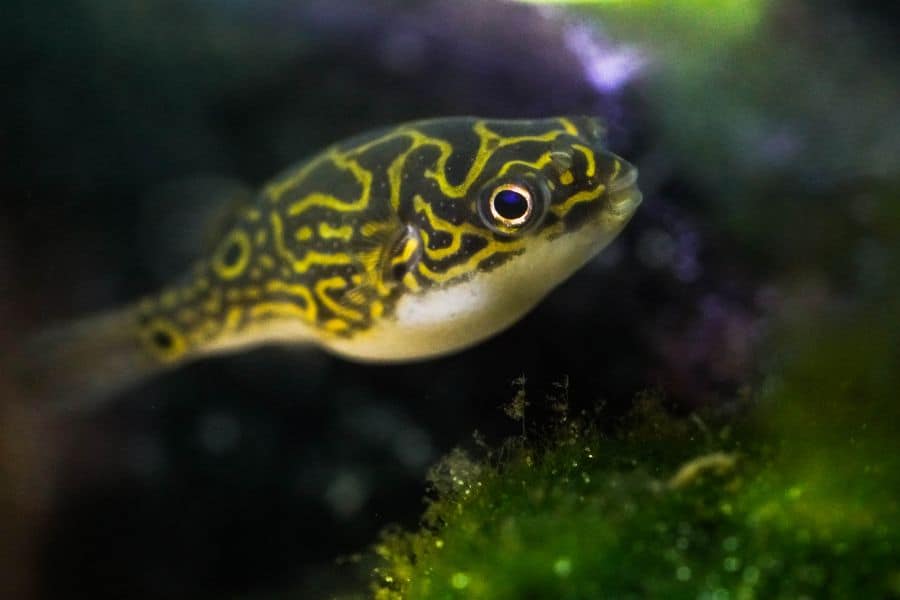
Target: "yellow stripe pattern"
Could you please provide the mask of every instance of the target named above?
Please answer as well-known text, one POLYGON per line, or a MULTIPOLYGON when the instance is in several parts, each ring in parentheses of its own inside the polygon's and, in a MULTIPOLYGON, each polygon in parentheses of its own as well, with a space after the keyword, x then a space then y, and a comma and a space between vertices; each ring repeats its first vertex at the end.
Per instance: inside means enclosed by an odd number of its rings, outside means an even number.
POLYGON ((320 336, 347 336, 364 331, 374 322, 389 315, 400 295, 449 284, 476 272, 488 259, 521 253, 527 246, 528 238, 500 237, 474 218, 476 183, 521 172, 555 173, 547 182, 548 189, 570 189, 566 198, 552 204, 549 211, 559 222, 550 228, 558 235, 564 231, 563 219, 575 206, 601 198, 606 188, 598 177, 597 158, 589 145, 579 142, 579 130, 569 118, 527 122, 499 122, 461 118, 407 124, 344 146, 337 144, 265 185, 255 205, 237 210, 234 227, 223 236, 208 259, 198 261, 190 281, 140 305, 140 339, 159 360, 170 362, 210 342, 283 321, 302 324, 320 336), (580 171, 553 172, 553 151, 559 143, 581 156, 580 171), (419 235, 397 239, 406 222, 415 227, 419 235), (593 183, 589 186, 580 185, 585 177, 593 183))

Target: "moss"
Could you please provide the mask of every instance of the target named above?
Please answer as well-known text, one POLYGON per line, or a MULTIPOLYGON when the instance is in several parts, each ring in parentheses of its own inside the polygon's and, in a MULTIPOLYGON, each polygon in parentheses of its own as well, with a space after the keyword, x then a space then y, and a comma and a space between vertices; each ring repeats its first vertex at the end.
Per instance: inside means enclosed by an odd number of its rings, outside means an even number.
POLYGON ((779 345, 778 360, 754 405, 744 416, 713 427, 697 417, 677 420, 664 413, 657 394, 644 394, 617 435, 604 435, 586 418, 563 420, 531 441, 516 437, 478 461, 457 449, 431 473, 432 496, 419 532, 386 532, 376 550, 384 562, 376 571, 375 598, 550 598, 665 597, 669 598, 878 597, 900 596, 900 517, 895 491, 900 490, 900 465, 895 438, 900 410, 896 405, 898 342, 895 305, 865 308, 843 320, 833 317, 814 330, 799 323, 779 345))

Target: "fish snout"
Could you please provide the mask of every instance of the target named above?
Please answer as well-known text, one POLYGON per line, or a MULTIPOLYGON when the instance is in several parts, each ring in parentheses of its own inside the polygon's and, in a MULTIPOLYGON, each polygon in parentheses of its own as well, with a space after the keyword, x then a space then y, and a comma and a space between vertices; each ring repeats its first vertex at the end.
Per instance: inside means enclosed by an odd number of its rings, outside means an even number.
POLYGON ((610 154, 615 167, 607 185, 608 208, 612 213, 626 218, 631 216, 642 200, 642 195, 637 186, 638 172, 637 167, 619 156, 610 154))

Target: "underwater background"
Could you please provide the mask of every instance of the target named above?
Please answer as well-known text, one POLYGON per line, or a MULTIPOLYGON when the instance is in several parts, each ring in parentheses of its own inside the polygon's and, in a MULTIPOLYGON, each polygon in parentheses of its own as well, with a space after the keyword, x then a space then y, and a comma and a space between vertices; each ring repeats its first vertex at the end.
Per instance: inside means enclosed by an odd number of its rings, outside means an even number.
POLYGON ((313 350, 270 348, 198 362, 154 379, 90 414, 55 417, 29 404, 11 369, 0 369, 0 598, 132 598, 527 597, 900 597, 898 389, 900 342, 900 7, 870 0, 534 2, 475 0, 435 1, 13 0, 0 21, 5 72, 0 260, 0 356, 12 355, 28 335, 52 323, 103 310, 157 289, 189 261, 204 230, 190 212, 166 199, 168 189, 198 176, 227 176, 255 186, 304 156, 365 129, 425 117, 468 114, 503 118, 589 113, 606 119, 610 149, 639 166, 644 203, 621 237, 509 330, 478 346, 438 360, 394 366, 353 364, 313 350), (546 518, 527 535, 510 537, 510 521, 528 514, 546 518), (591 446, 608 458, 590 469, 570 466, 591 446), (609 521, 579 520, 579 496, 609 521), (539 494, 517 502, 506 475, 539 494), (424 538, 406 538, 422 521, 426 492, 431 499, 424 538), (695 488, 692 472, 716 472, 695 488), (579 562, 580 553, 617 569, 579 562), (446 565, 429 550, 439 540, 446 565), (529 406, 508 405, 522 393, 529 406))

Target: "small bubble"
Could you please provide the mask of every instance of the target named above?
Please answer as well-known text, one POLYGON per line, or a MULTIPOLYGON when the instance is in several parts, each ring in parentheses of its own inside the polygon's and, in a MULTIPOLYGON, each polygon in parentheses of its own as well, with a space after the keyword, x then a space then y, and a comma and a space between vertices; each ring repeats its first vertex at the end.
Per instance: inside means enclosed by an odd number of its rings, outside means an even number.
POLYGON ((583 482, 588 485, 591 481, 591 479, 588 473, 584 472, 581 473, 581 474, 583 482))
POLYGON ((676 539, 676 546, 678 550, 684 551, 689 547, 690 543, 688 537, 683 536, 676 539))
POLYGON ((444 547, 444 541, 441 539, 436 539, 434 543, 435 547, 439 549, 444 547))
POLYGON ((711 596, 712 600, 730 600, 730 595, 729 591, 723 588, 718 588, 713 592, 711 596))
POLYGON ((733 536, 730 536, 723 540, 722 546, 725 551, 730 552, 734 552, 739 546, 739 541, 737 537, 733 536))
POLYGON ((451 581, 451 585, 456 589, 460 589, 461 590, 467 588, 470 582, 470 577, 466 574, 462 572, 458 572, 452 575, 451 581))
POLYGON ((684 565, 677 568, 676 573, 676 578, 680 581, 689 581, 691 577, 691 569, 687 566, 684 565))
POLYGON ((563 557, 555 561, 553 567, 554 573, 560 577, 567 577, 571 572, 572 568, 571 559, 563 557))

